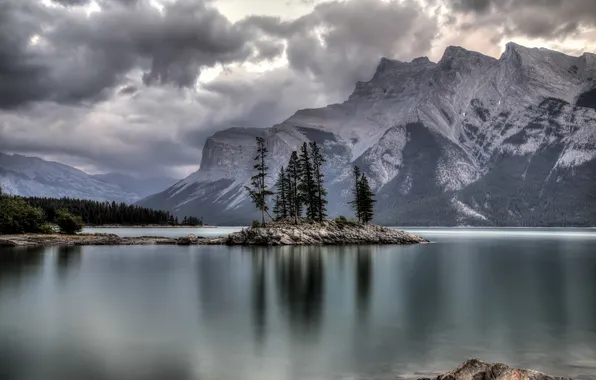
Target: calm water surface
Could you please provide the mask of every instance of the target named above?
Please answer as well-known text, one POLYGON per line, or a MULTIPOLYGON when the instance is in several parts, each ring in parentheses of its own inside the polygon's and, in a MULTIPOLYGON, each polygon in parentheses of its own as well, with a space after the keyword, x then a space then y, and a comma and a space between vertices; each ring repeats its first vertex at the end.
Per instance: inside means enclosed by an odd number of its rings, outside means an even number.
MULTIPOLYGON (((414 229, 435 243, 417 246, 309 247, 253 248, 235 247, 177 247, 167 246, 0 249, 0 379, 181 380, 277 379, 381 379, 410 378, 449 369, 471 356, 532 368, 559 375, 596 379, 596 230, 590 229, 472 229, 414 229)), ((134 234, 152 235, 200 233, 170 229, 149 232, 135 229, 134 234)), ((230 231, 210 229, 209 234, 222 235, 230 231)))

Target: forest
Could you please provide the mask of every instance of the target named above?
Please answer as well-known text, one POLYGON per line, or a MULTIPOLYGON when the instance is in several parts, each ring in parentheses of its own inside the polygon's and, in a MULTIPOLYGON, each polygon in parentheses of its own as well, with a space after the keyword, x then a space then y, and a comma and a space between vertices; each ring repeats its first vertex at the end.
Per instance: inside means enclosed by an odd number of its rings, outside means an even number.
POLYGON ((0 187, 0 233, 7 234, 32 233, 55 233, 54 225, 58 227, 60 232, 72 234, 81 231, 84 225, 100 226, 105 225, 121 225, 125 226, 148 225, 198 226, 203 224, 202 219, 194 217, 185 217, 181 220, 166 211, 156 210, 121 203, 62 198, 21 197, 3 194, 0 187))
POLYGON ((65 198, 57 199, 53 198, 28 197, 23 199, 33 207, 40 208, 46 215, 49 220, 53 219, 57 211, 63 209, 74 215, 80 216, 86 225, 182 225, 195 226, 203 224, 202 219, 194 217, 185 217, 181 220, 166 211, 150 209, 124 203, 106 202, 65 198))

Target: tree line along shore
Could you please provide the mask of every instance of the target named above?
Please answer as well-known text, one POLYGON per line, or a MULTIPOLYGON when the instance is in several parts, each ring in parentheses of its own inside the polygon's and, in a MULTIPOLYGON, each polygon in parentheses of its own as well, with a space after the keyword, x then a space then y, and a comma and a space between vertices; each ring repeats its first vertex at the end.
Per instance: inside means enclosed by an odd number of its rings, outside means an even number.
POLYGON ((124 227, 159 226, 176 227, 203 226, 202 218, 192 217, 185 217, 180 220, 167 211, 155 210, 123 203, 105 202, 67 198, 22 197, 5 194, 0 187, 0 234, 23 234, 27 233, 40 234, 49 234, 58 232, 68 234, 74 234, 81 231, 86 226, 115 226, 124 227))

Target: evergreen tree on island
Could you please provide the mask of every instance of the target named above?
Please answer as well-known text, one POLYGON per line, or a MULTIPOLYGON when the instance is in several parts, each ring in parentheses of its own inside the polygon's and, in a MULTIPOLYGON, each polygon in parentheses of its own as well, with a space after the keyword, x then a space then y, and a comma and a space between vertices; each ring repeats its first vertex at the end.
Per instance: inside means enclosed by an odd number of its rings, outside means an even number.
POLYGON ((322 222, 327 216, 327 210, 326 206, 328 202, 326 198, 327 192, 324 187, 324 175, 322 171, 322 167, 326 160, 322 154, 320 149, 316 142, 311 142, 310 145, 312 161, 313 161, 313 167, 315 186, 315 203, 316 221, 322 222))
POLYGON ((362 210, 361 197, 360 192, 361 188, 360 184, 361 174, 360 168, 358 166, 354 166, 353 171, 354 185, 352 189, 352 199, 349 203, 350 207, 354 210, 358 222, 362 222, 362 210))
POLYGON ((305 142, 301 147, 300 162, 300 183, 299 188, 301 201, 306 207, 306 215, 307 219, 316 220, 318 215, 316 207, 316 188, 313 167, 307 143, 305 142))
POLYGON ((367 176, 362 174, 358 166, 354 166, 353 172, 354 180, 354 186, 352 191, 353 199, 349 203, 354 211, 359 222, 364 223, 370 223, 374 217, 374 205, 376 201, 374 198, 375 194, 372 192, 367 176))
POLYGON ((284 169, 283 165, 280 169, 276 183, 276 196, 274 208, 274 212, 276 216, 276 219, 286 219, 289 215, 289 208, 288 199, 290 192, 289 188, 290 184, 287 180, 287 176, 284 169))
POLYGON ((287 197, 289 216, 294 218, 296 225, 298 219, 302 214, 302 203, 300 197, 299 187, 301 175, 301 169, 297 152, 293 150, 286 170, 287 192, 288 190, 287 197))
POLYGON ((275 193, 266 188, 266 180, 268 167, 265 163, 268 151, 266 147, 265 140, 261 137, 257 137, 257 154, 254 159, 256 164, 252 167, 257 171, 255 175, 251 177, 251 187, 245 186, 245 189, 248 191, 251 198, 256 207, 260 210, 261 216, 261 222, 263 226, 265 223, 265 214, 268 210, 266 197, 275 193))
POLYGON ((359 203, 361 208, 361 221, 366 224, 370 223, 373 219, 374 215, 374 204, 376 201, 374 198, 374 194, 371 190, 368 179, 363 173, 359 182, 359 194, 361 199, 359 203))

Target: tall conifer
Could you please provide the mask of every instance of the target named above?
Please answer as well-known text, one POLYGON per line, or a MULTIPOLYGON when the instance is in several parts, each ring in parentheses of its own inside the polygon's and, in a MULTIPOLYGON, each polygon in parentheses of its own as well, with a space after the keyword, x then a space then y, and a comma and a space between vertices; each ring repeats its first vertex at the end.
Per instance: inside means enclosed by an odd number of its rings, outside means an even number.
POLYGON ((277 219, 283 219, 289 217, 288 197, 289 193, 287 177, 283 165, 280 169, 276 183, 276 200, 274 212, 276 212, 277 219))
POLYGON ((374 198, 374 194, 371 190, 367 177, 363 174, 362 174, 359 185, 360 189, 359 191, 360 201, 361 215, 361 219, 363 223, 369 223, 373 220, 374 214, 374 204, 376 201, 374 198))
POLYGON ((274 193, 266 188, 266 180, 268 167, 266 164, 266 159, 268 151, 266 147, 265 140, 261 137, 257 137, 257 153, 254 159, 255 163, 253 167, 256 171, 255 175, 251 177, 251 187, 246 186, 245 188, 249 193, 254 204, 261 213, 261 221, 264 226, 265 223, 265 214, 268 210, 268 207, 266 197, 274 193))
POLYGON ((353 171, 354 184, 352 190, 352 200, 348 203, 354 211, 357 219, 360 223, 362 220, 361 192, 360 194, 361 188, 360 184, 361 178, 361 172, 359 166, 354 166, 353 171))
POLYGON ((296 224, 298 219, 302 214, 302 205, 300 197, 299 188, 301 170, 298 155, 296 151, 293 151, 290 158, 286 171, 288 187, 288 195, 289 213, 291 217, 293 217, 296 224))
POLYGON ((313 167, 315 185, 316 219, 321 223, 327 216, 327 210, 326 206, 328 202, 326 198, 327 192, 324 187, 324 175, 322 171, 322 167, 326 160, 322 154, 320 149, 316 142, 311 142, 310 144, 313 167))
POLYGON ((306 215, 308 219, 314 220, 317 218, 316 205, 316 188, 313 167, 307 143, 305 141, 301 147, 300 162, 301 174, 299 187, 301 200, 306 207, 306 215))

